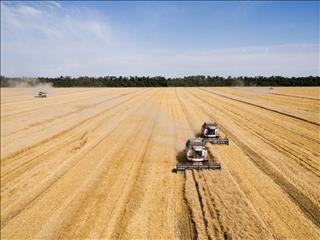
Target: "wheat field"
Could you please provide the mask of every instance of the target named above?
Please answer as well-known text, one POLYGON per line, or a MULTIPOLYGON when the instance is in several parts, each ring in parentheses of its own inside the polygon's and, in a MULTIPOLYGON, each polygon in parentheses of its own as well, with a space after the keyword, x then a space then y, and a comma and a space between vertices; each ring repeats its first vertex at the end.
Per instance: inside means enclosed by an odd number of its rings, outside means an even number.
POLYGON ((213 88, 50 88, 48 98, 34 98, 34 88, 1 88, 1 239, 8 239, 300 239, 320 239, 320 131, 320 88, 221 87, 213 88), (205 121, 217 121, 223 134, 229 137, 230 145, 207 145, 211 156, 223 165, 221 170, 190 170, 183 173, 171 173, 172 169, 179 160, 183 159, 183 151, 186 140, 199 135, 201 124, 205 121))

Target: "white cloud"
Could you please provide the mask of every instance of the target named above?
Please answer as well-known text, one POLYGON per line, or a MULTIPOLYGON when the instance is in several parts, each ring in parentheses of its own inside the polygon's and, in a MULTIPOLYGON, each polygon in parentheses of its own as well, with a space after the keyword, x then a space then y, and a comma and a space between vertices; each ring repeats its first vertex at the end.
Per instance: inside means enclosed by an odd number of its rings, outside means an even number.
POLYGON ((42 12, 35 8, 28 6, 23 5, 19 6, 16 10, 16 13, 29 17, 36 17, 41 15, 42 13, 42 12))
POLYGON ((61 4, 59 2, 55 1, 46 1, 46 3, 47 3, 49 7, 53 7, 54 8, 55 7, 60 8, 61 6, 61 4))
POLYGON ((306 44, 286 44, 274 46, 252 46, 240 48, 214 49, 203 51, 178 51, 159 48, 151 49, 138 42, 132 40, 135 36, 125 35, 119 27, 111 23, 99 12, 86 8, 80 8, 66 9, 57 2, 36 2, 27 4, 22 2, 13 4, 1 1, 1 74, 8 76, 50 76, 69 75, 73 76, 88 75, 96 76, 105 75, 152 75, 179 76, 195 74, 218 75, 283 75, 287 76, 298 75, 319 75, 319 46, 306 44))

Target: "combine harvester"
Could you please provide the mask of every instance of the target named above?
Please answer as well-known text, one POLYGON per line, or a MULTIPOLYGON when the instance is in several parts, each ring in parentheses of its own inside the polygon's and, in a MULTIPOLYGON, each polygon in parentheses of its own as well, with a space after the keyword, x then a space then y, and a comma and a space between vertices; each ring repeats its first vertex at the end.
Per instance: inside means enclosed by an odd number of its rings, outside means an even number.
POLYGON ((189 139, 186 143, 185 152, 187 161, 183 163, 178 163, 174 169, 171 171, 175 172, 180 171, 184 171, 190 169, 198 170, 209 169, 221 169, 221 164, 219 163, 215 163, 209 162, 208 157, 208 151, 205 145, 207 143, 201 138, 196 138, 194 139, 189 139))
POLYGON ((37 93, 39 94, 34 97, 41 98, 46 98, 47 97, 47 93, 45 92, 40 91, 37 93))
POLYGON ((204 122, 201 128, 202 137, 203 137, 205 142, 209 142, 215 144, 229 144, 229 139, 226 137, 222 138, 220 135, 218 126, 215 122, 211 123, 208 123, 204 122))

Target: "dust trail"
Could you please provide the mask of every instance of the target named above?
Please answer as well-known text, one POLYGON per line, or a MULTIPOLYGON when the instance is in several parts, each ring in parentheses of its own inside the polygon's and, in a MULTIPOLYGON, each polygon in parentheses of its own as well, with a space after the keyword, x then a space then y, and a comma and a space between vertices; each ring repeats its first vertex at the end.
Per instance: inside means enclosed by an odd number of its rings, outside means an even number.
POLYGON ((18 89, 25 92, 29 92, 29 94, 37 95, 39 91, 45 92, 49 95, 53 95, 53 87, 52 83, 46 82, 42 82, 37 78, 26 78, 22 77, 24 78, 15 78, 8 80, 8 87, 13 88, 20 88, 18 89))

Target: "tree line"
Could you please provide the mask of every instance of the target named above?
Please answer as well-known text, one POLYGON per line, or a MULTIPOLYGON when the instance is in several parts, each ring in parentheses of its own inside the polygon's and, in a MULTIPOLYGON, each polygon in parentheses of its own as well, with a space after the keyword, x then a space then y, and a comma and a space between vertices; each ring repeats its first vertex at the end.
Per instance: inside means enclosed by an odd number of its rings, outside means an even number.
MULTIPOLYGON (((237 77, 228 77, 196 75, 196 76, 189 76, 178 78, 166 78, 161 76, 149 77, 142 76, 144 77, 131 76, 127 77, 119 76, 113 76, 95 77, 83 76, 75 78, 68 76, 63 76, 51 78, 45 77, 39 77, 35 79, 39 83, 48 83, 55 87, 196 87, 201 86, 205 87, 218 86, 320 86, 320 76, 296 77, 290 77, 274 76, 266 77, 262 76, 248 77, 243 76, 237 77)), ((1 87, 11 87, 12 82, 24 80, 21 78, 12 78, 1 76, 1 87)))

